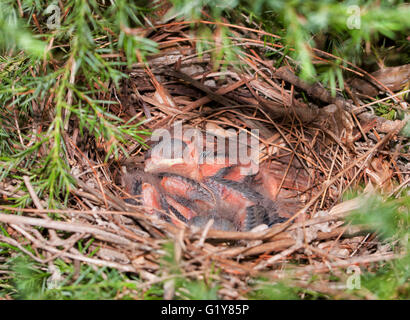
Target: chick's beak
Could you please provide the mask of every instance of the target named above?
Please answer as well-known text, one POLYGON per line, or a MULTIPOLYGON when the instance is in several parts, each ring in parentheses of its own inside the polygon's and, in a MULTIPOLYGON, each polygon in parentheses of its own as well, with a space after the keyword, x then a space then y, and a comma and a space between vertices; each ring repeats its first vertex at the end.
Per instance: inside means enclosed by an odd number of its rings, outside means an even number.
POLYGON ((163 172, 168 170, 174 166, 177 165, 184 164, 184 160, 183 158, 171 159, 156 159, 150 158, 145 161, 145 167, 144 171, 150 173, 154 173, 163 172))

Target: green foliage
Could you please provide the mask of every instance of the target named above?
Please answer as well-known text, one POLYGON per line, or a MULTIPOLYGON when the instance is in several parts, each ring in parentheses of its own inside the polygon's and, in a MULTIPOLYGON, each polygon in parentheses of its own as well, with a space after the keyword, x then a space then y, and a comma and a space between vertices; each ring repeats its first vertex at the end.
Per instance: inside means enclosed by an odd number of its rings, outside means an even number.
MULTIPOLYGON (((108 148, 107 158, 111 153, 115 156, 130 139, 141 141, 140 136, 148 133, 138 129, 139 124, 133 121, 126 124, 111 114, 110 105, 118 102, 100 100, 101 92, 106 92, 110 83, 117 85, 125 75, 122 70, 147 55, 157 52, 156 43, 144 37, 143 29, 153 8, 148 7, 148 1, 115 0, 111 5, 95 0, 69 0, 63 1, 27 0, 15 1, 8 0, 0 2, 0 125, 0 178, 7 176, 12 171, 22 173, 27 167, 39 194, 47 193, 51 204, 56 205, 55 198, 67 194, 73 181, 69 173, 67 154, 67 141, 64 135, 70 120, 78 121, 81 133, 91 134, 96 140, 105 142, 108 148), (25 126, 32 120, 48 124, 41 131, 25 126), (49 29, 48 23, 57 21, 56 10, 45 10, 53 4, 59 11, 59 26, 49 29), (39 152, 47 155, 38 159, 39 152), (15 129, 17 122, 21 130, 15 129)), ((207 9, 213 19, 220 22, 225 17, 238 18, 237 12, 244 12, 265 30, 280 35, 285 46, 278 56, 278 65, 282 62, 283 54, 289 54, 295 58, 302 76, 311 80, 318 72, 323 83, 329 85, 334 95, 337 87, 343 88, 343 75, 339 66, 345 62, 337 59, 326 64, 312 65, 312 49, 315 45, 315 37, 322 35, 327 41, 327 51, 357 63, 363 54, 363 42, 375 42, 382 36, 393 38, 406 35, 409 27, 409 6, 402 5, 402 1, 341 1, 263 0, 254 1, 182 0, 172 0, 175 14, 186 19, 202 18, 203 8, 207 9), (348 23, 355 13, 353 5, 360 6, 360 28, 349 28, 348 23)), ((197 29, 197 48, 199 52, 212 49, 215 65, 235 61, 240 49, 231 42, 234 35, 224 26, 200 25, 197 29)), ((266 45, 278 40, 265 37, 266 45)))
POLYGON ((248 297, 251 299, 264 300, 295 300, 299 299, 298 293, 300 289, 291 287, 281 282, 274 283, 270 283, 265 280, 260 280, 261 284, 259 284, 253 288, 253 290, 249 293, 248 297))
POLYGON ((19 255, 7 263, 10 267, 12 278, 10 284, 4 284, 4 287, 10 296, 16 299, 55 300, 75 300, 79 299, 83 300, 112 299, 117 298, 120 293, 122 299, 133 299, 137 298, 141 295, 137 289, 138 281, 114 269, 103 267, 99 268, 82 264, 77 272, 72 264, 67 264, 58 258, 54 263, 61 274, 61 280, 56 282, 51 281, 51 274, 37 263, 26 257, 19 255))
MULTIPOLYGON (((60 277, 58 281, 52 281, 52 276, 48 270, 28 257, 19 254, 7 261, 6 265, 11 272, 10 281, 5 281, 0 276, 0 288, 4 289, 0 296, 7 294, 16 299, 56 299, 60 300, 93 299, 144 299, 148 300, 163 299, 164 291, 163 287, 166 280, 155 284, 146 290, 140 287, 141 281, 132 275, 120 272, 115 269, 104 267, 96 267, 92 265, 80 264, 78 271, 73 264, 68 264, 61 259, 54 260, 54 264, 60 277)), ((174 280, 176 299, 218 299, 217 291, 221 288, 214 280, 209 283, 190 279, 182 273, 177 261, 175 261, 174 247, 173 243, 165 243, 164 248, 165 254, 162 261, 162 273, 174 280)), ((4 249, 0 248, 0 256, 5 256, 8 250, 16 250, 12 248, 4 249)), ((86 251, 91 242, 84 247, 79 243, 80 251, 86 251)), ((210 272, 210 276, 217 273, 210 272)))
MULTIPOLYGON (((217 293, 220 288, 219 284, 215 281, 211 280, 213 275, 218 273, 211 269, 209 273, 209 277, 208 282, 196 280, 193 280, 183 274, 180 267, 180 261, 178 261, 175 246, 173 242, 166 242, 163 248, 165 253, 162 259, 161 270, 174 281, 175 295, 176 299, 203 300, 214 300, 219 298, 217 293)), ((153 293, 159 294, 158 298, 163 295, 163 290, 155 290, 154 292, 150 292, 150 295, 146 295, 146 297, 154 298, 153 293)))
POLYGON ((383 300, 410 299, 410 287, 409 283, 410 279, 410 254, 407 254, 404 258, 378 264, 376 269, 361 275, 361 285, 364 287, 378 298, 383 300))
MULTIPOLYGON (((406 117, 407 119, 406 124, 402 130, 401 130, 400 134, 404 136, 405 137, 410 138, 410 117, 408 114, 406 117)), ((409 151, 409 147, 407 146, 405 151, 404 149, 404 152, 409 151)))
POLYGON ((402 258, 385 262, 380 262, 370 270, 362 274, 361 279, 361 284, 364 287, 379 299, 409 299, 410 295, 410 289, 409 285, 410 275, 410 240, 409 236, 410 224, 410 196, 405 196, 398 199, 390 199, 384 200, 380 197, 374 197, 364 200, 362 208, 353 213, 348 219, 353 223, 368 227, 372 231, 377 232, 377 235, 397 253, 402 254, 402 258))
POLYGON ((337 81, 343 90, 342 74, 338 66, 342 61, 338 60, 329 64, 312 65, 312 47, 316 46, 315 38, 320 37, 326 39, 326 47, 322 49, 354 63, 360 63, 364 50, 364 42, 375 42, 382 36, 392 39, 405 39, 410 26, 410 7, 403 1, 369 1, 365 0, 349 1, 325 0, 327 1, 285 0, 258 0, 254 1, 244 0, 240 1, 194 0, 170 0, 174 5, 174 12, 185 19, 208 18, 201 16, 205 7, 214 19, 220 20, 236 9, 242 10, 249 18, 250 22, 254 21, 261 25, 262 29, 281 36, 285 45, 295 49, 288 53, 295 59, 299 66, 301 76, 308 80, 316 80, 317 74, 325 84, 329 84, 334 95, 337 81))
MULTIPOLYGON (((410 242, 409 238, 410 222, 410 197, 406 196, 399 199, 383 199, 377 195, 363 200, 362 207, 351 215, 348 219, 352 224, 357 224, 368 228, 370 232, 376 232, 379 238, 383 241, 380 245, 389 245, 394 252, 402 254, 402 258, 374 263, 366 269, 361 267, 360 282, 360 288, 340 292, 354 298, 371 297, 377 299, 410 299, 410 288, 409 284, 410 276, 410 242)), ((308 288, 302 288, 291 284, 292 269, 289 265, 289 277, 279 282, 274 282, 263 279, 255 279, 255 284, 248 295, 249 299, 300 299, 303 295, 303 299, 321 299, 338 298, 328 294, 324 294, 308 288)), ((331 284, 336 284, 346 280, 328 274, 327 279, 322 277, 321 282, 327 281, 331 284)), ((314 274, 309 282, 313 284, 320 280, 314 274)), ((350 198, 354 195, 346 195, 350 198)))
POLYGON ((351 214, 348 218, 353 224, 358 224, 366 226, 372 231, 377 232, 382 239, 393 239, 395 240, 403 238, 407 235, 410 228, 410 197, 406 196, 399 199, 393 200, 392 199, 385 201, 379 196, 376 196, 368 198, 363 201, 360 209, 351 214))
POLYGON ((62 195, 67 199, 69 189, 73 182, 68 165, 65 132, 69 127, 68 122, 78 120, 81 134, 90 134, 107 145, 107 158, 112 154, 117 158, 120 151, 131 139, 142 142, 141 136, 149 133, 137 128, 141 125, 133 119, 127 123, 110 113, 110 105, 117 102, 100 100, 101 92, 107 92, 110 82, 118 86, 120 79, 126 76, 120 69, 136 61, 138 56, 144 58, 147 54, 156 52, 156 43, 142 37, 138 37, 129 32, 129 29, 142 26, 144 17, 149 11, 144 0, 137 2, 126 0, 118 0, 110 7, 96 0, 82 1, 76 0, 53 2, 53 5, 61 3, 66 11, 60 13, 60 26, 53 30, 47 28, 48 17, 46 9, 50 2, 44 1, 21 0, 21 8, 16 1, 2 1, 0 5, 0 49, 4 56, 0 57, 1 86, 0 91, 0 179, 13 172, 24 173, 32 177, 33 183, 39 194, 47 192, 50 205, 57 206, 55 199, 62 195), (25 126, 33 120, 38 123, 48 124, 41 132, 35 127, 25 126), (34 22, 31 18, 35 13, 39 23, 34 22), (126 57, 125 63, 120 55, 122 51, 126 57), (46 155, 42 158, 37 157, 39 152, 46 155), (16 130, 16 122, 21 130, 16 130))
POLYGON ((181 0, 171 0, 174 7, 173 10, 175 12, 181 17, 197 19, 202 17, 202 9, 205 8, 210 10, 211 16, 217 18, 221 16, 224 13, 232 10, 238 6, 240 1, 236 0, 229 0, 225 1, 215 0, 195 0, 191 1, 181 0))

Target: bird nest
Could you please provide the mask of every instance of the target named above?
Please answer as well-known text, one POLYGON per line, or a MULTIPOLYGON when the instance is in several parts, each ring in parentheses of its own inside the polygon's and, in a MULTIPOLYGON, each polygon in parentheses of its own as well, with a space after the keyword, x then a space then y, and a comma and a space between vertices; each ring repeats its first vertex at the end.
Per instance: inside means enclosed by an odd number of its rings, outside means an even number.
MULTIPOLYGON (((164 283, 164 298, 173 297, 172 281, 175 277, 219 281, 219 297, 227 299, 243 298, 255 283, 249 280, 262 276, 270 282, 289 277, 294 285, 311 288, 326 293, 336 292, 320 275, 331 272, 345 278, 344 269, 350 266, 395 258, 395 254, 389 250, 376 250, 377 239, 367 231, 345 223, 344 217, 361 206, 358 197, 341 203, 341 198, 345 191, 366 183, 365 194, 373 192, 371 186, 390 194, 403 187, 405 164, 389 152, 389 145, 394 141, 403 125, 402 121, 388 121, 369 112, 361 102, 362 97, 351 88, 352 100, 346 99, 339 93, 334 97, 323 86, 310 84, 295 76, 295 62, 283 53, 279 44, 272 45, 263 41, 266 32, 227 25, 236 35, 232 40, 232 45, 243 48, 238 56, 239 66, 211 58, 218 47, 198 53, 195 40, 186 34, 190 24, 170 23, 145 32, 147 37, 159 43, 160 52, 126 70, 129 76, 118 89, 114 85, 109 92, 101 93, 101 99, 119 101, 110 107, 110 112, 131 123, 142 122, 141 128, 152 132, 159 128, 171 129, 176 123, 227 139, 242 132, 252 135, 258 129, 258 154, 256 162, 266 180, 258 186, 267 192, 269 200, 275 202, 277 213, 285 219, 249 228, 213 228, 218 212, 199 226, 190 226, 188 219, 183 221, 169 212, 157 212, 139 196, 134 187, 138 178, 135 169, 144 172, 147 160, 151 159, 149 137, 144 145, 132 140, 119 160, 109 159, 107 163, 103 161, 112 141, 97 141, 87 157, 75 127, 70 129, 72 143, 67 145, 77 186, 70 191, 69 207, 65 210, 45 210, 27 178, 25 182, 36 208, 19 210, 25 215, 7 215, 11 237, 2 240, 20 248, 38 262, 51 263, 57 258, 113 268, 140 276, 140 288, 145 290, 154 284, 164 283), (263 57, 268 50, 282 57, 282 67, 275 68, 273 62, 263 57), (27 251, 12 235, 22 235, 36 248, 36 252, 27 251), (76 241, 94 239, 83 253, 74 248, 76 241), (163 258, 172 255, 173 269, 167 268, 163 258), (48 236, 39 233, 35 227, 43 227, 50 231, 48 236), (312 274, 319 274, 318 280, 313 284, 308 281, 312 274), (57 213, 59 220, 51 220, 46 213, 57 213), (171 251, 166 249, 166 243, 173 243, 171 251), (91 258, 87 253, 96 251, 91 258)), ((331 63, 336 57, 321 51, 314 51, 316 63, 331 63)), ((359 77, 367 73, 348 63, 345 72, 359 77)), ((257 188, 256 183, 248 185, 246 190, 257 188)))

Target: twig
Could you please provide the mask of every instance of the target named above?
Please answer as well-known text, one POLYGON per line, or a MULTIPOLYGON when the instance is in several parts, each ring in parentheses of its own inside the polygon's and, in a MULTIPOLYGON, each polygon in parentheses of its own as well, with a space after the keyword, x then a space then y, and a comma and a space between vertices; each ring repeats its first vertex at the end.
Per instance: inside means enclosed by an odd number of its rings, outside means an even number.
POLYGON ((71 232, 89 233, 102 240, 116 243, 133 247, 138 245, 129 240, 119 236, 102 230, 91 226, 87 226, 83 224, 73 223, 74 222, 69 223, 57 221, 49 221, 45 219, 33 218, 26 217, 8 214, 0 213, 0 221, 5 223, 16 224, 31 225, 60 230, 71 232))
POLYGON ((289 255, 303 247, 305 245, 301 242, 295 244, 289 248, 274 256, 265 261, 263 261, 255 267, 255 270, 259 270, 263 269, 281 259, 284 258, 289 255))
POLYGON ((7 243, 18 248, 23 252, 29 256, 36 261, 40 263, 45 263, 45 261, 40 258, 39 258, 34 255, 29 251, 23 247, 20 243, 15 240, 11 238, 6 237, 2 235, 0 235, 0 243, 2 242, 7 243))
POLYGON ((27 188, 28 191, 37 209, 43 210, 44 209, 41 203, 30 182, 30 178, 27 176, 23 176, 23 179, 27 188))

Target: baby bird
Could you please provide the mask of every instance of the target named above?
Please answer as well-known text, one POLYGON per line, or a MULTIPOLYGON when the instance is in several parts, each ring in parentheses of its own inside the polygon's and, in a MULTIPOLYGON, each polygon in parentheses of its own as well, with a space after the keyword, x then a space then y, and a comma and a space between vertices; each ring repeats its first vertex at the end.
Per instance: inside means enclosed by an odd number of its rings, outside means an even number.
POLYGON ((251 162, 241 163, 237 158, 219 152, 213 140, 200 137, 200 142, 194 140, 171 137, 166 143, 162 140, 155 144, 147 154, 145 161, 144 173, 135 178, 135 183, 128 186, 128 192, 133 195, 137 193, 141 194, 143 204, 150 208, 150 212, 167 212, 170 220, 176 224, 186 223, 193 226, 204 227, 210 219, 214 219, 213 229, 229 231, 248 231, 261 224, 271 225, 286 220, 278 216, 277 207, 275 203, 275 185, 280 184, 274 181, 268 182, 269 178, 264 170, 255 171, 255 164, 251 162), (199 144, 204 149, 198 149, 199 144))

